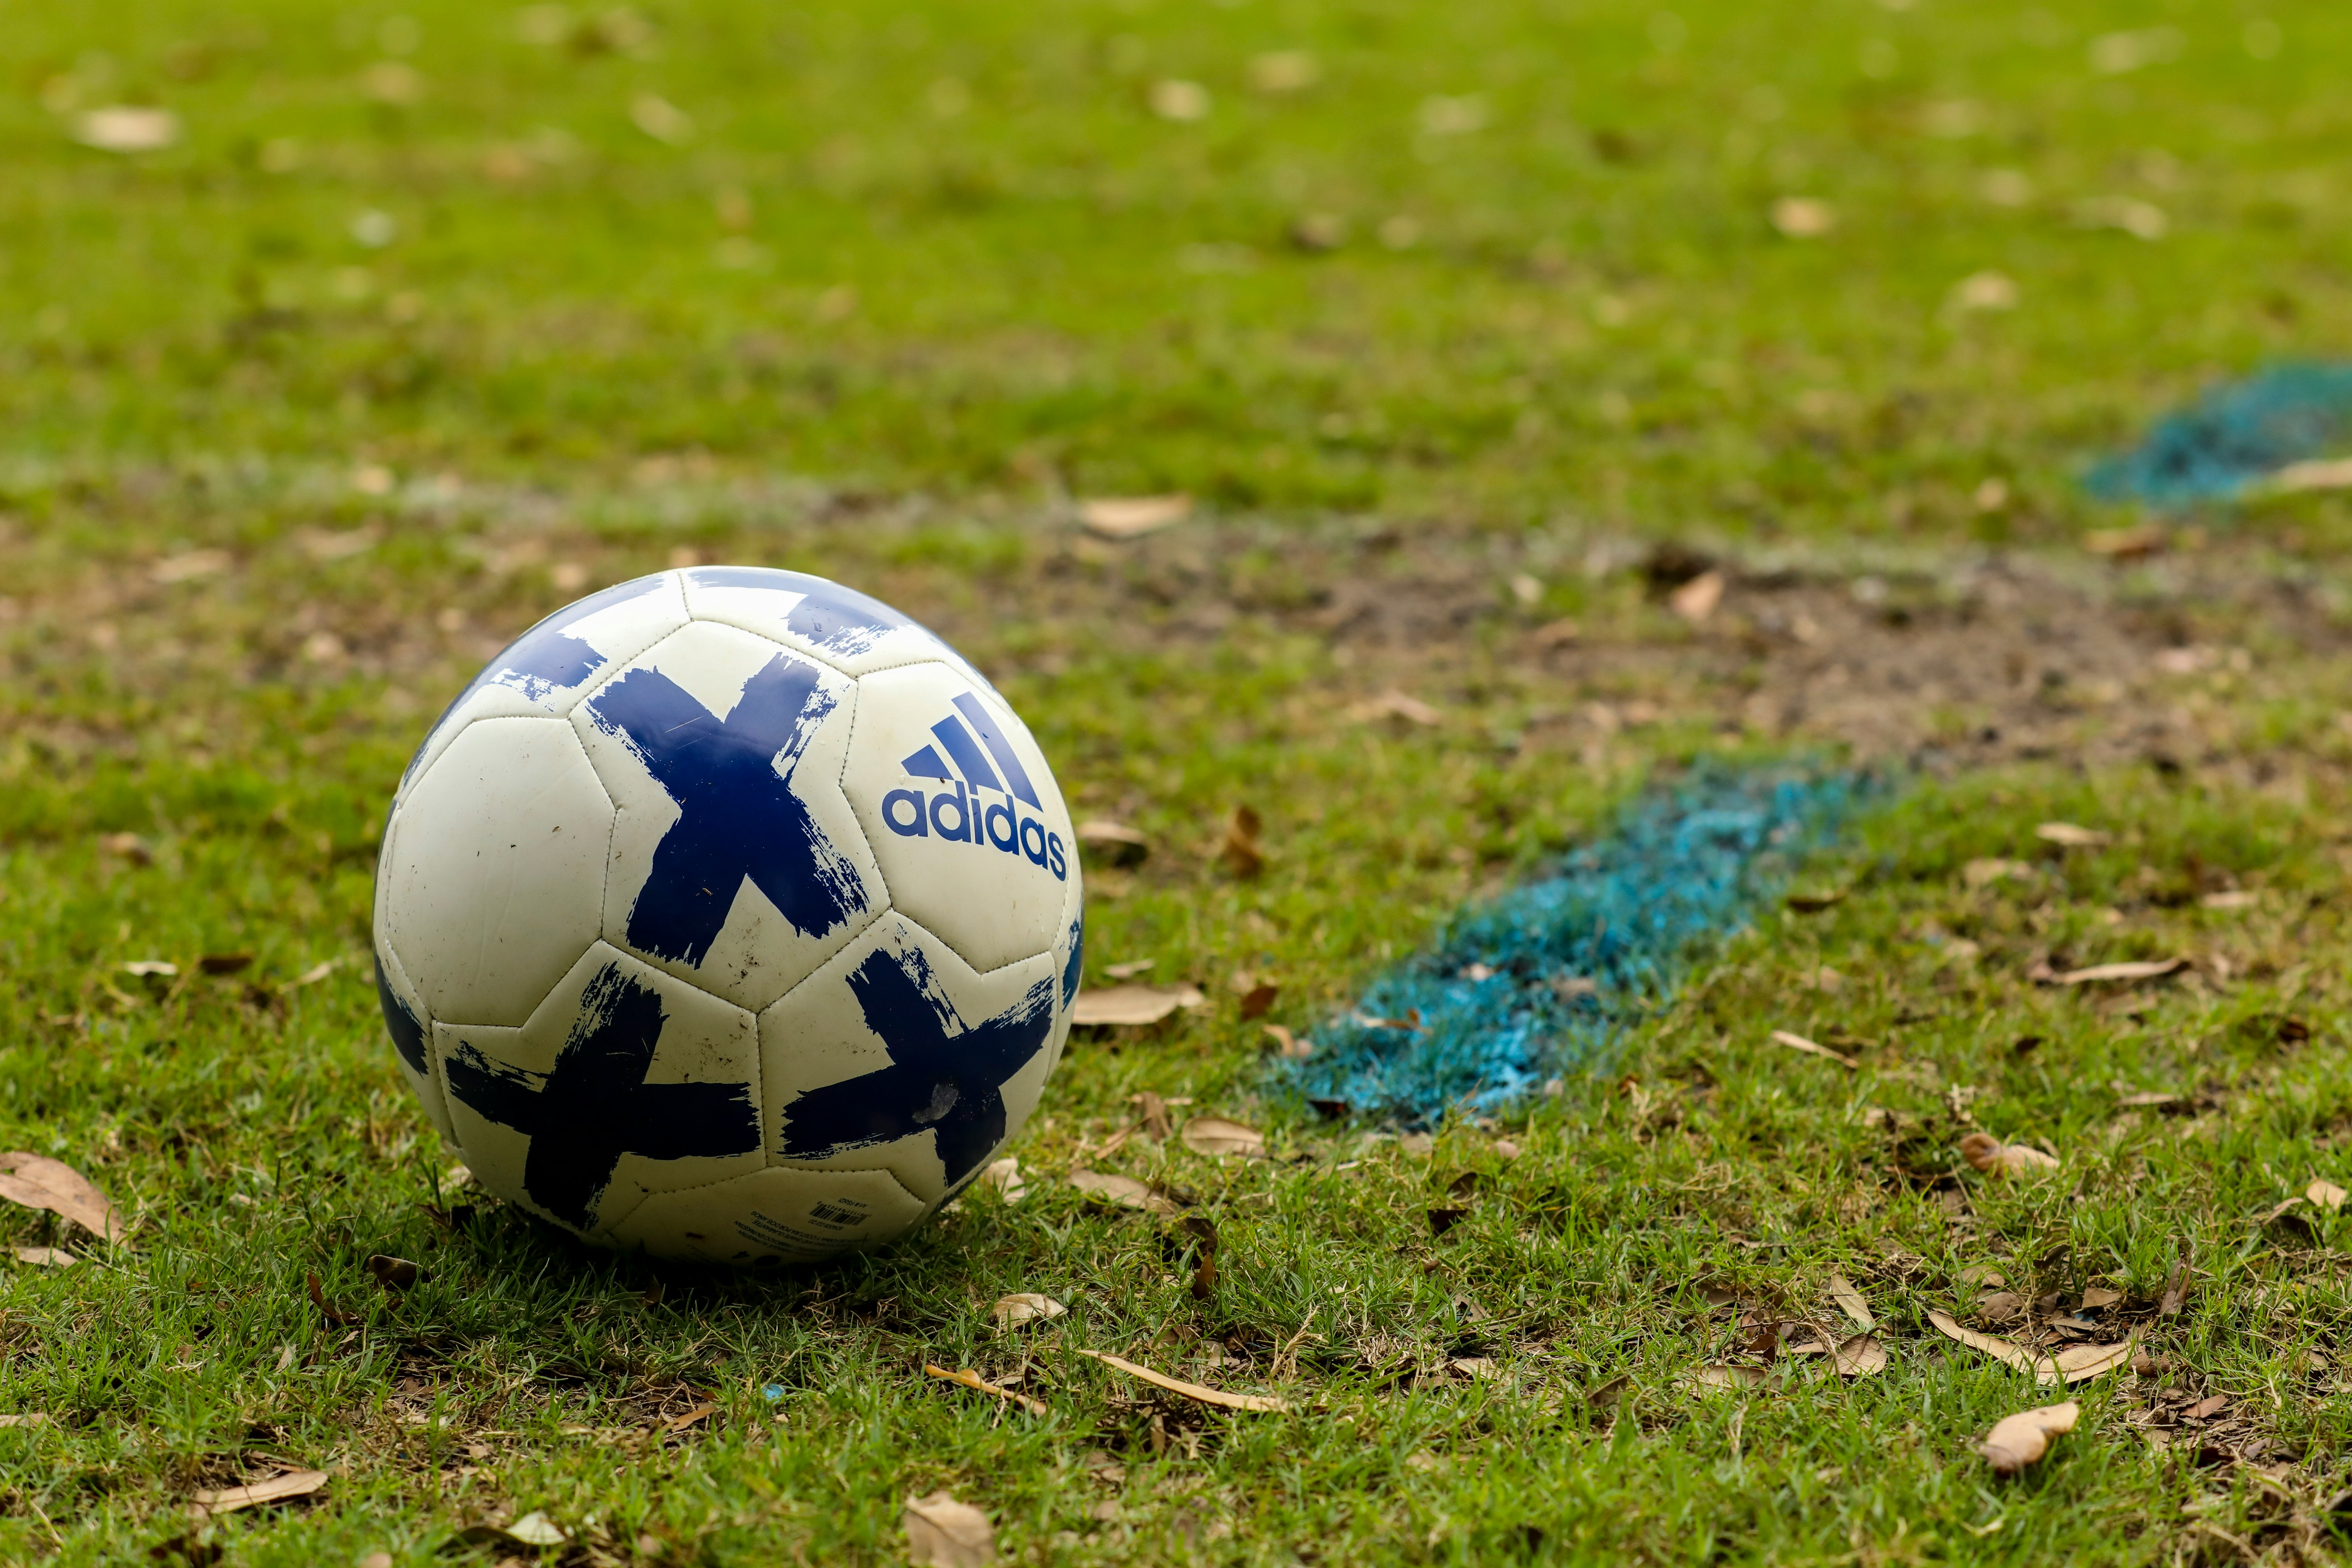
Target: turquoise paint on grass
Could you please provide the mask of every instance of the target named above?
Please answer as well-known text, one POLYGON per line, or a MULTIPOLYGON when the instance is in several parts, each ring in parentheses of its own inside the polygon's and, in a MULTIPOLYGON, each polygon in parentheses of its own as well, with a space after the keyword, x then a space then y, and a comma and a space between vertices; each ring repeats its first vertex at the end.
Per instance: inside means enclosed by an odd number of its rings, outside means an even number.
POLYGON ((2085 488, 2102 500, 2135 500, 2167 508, 2235 497, 2290 463, 2327 456, 2352 446, 2352 364, 2286 363, 2207 391, 2196 404, 2157 421, 2137 449, 2096 463, 2084 478, 2085 488))
POLYGON ((1869 773, 1704 765, 1675 785, 1650 792, 1624 809, 1609 833, 1567 854, 1555 873, 1458 913, 1429 950, 1372 983, 1352 1013, 1311 1031, 1313 1055, 1278 1065, 1277 1079, 1310 1100, 1342 1101, 1355 1113, 1427 1126, 1452 1111, 1493 1112, 1527 1100, 1550 1077, 1602 1068, 1623 1030, 1673 993, 1695 959, 1778 895, 1801 856, 1834 837, 1858 807, 1884 787, 1869 773), (1418 1027, 1394 1026, 1418 1014, 1418 1027))

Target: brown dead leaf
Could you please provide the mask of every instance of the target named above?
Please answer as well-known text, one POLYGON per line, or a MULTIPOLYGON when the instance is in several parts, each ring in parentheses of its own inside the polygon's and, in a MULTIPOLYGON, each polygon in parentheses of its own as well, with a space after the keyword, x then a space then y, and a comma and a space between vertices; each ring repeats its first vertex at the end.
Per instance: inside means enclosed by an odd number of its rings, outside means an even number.
POLYGON ((1255 878, 1264 870, 1265 856, 1259 838, 1263 822, 1255 809, 1245 804, 1236 807, 1230 820, 1219 853, 1234 875, 1245 879, 1255 878))
POLYGON ((365 1268, 382 1287, 394 1290, 403 1290, 414 1285, 421 1275, 420 1266, 413 1261, 387 1255, 374 1255, 366 1259, 365 1268))
POLYGON ((1229 1393, 1171 1378, 1114 1354, 1082 1349, 1079 1352, 1160 1388, 1202 1403, 1230 1409, 1257 1412, 1283 1412, 1290 1408, 1286 1402, 1276 1396, 1229 1393))
POLYGON ((1443 723, 1443 713, 1429 704, 1394 689, 1389 689, 1372 698, 1353 706, 1347 711, 1349 719, 1361 722, 1394 718, 1425 727, 1435 727, 1443 723))
POLYGON ((2069 1401, 2063 1404, 2016 1413, 1997 1423, 1979 1449, 1997 1474, 2012 1474, 2043 1458, 2053 1436, 2074 1430, 2080 1411, 2077 1403, 2069 1401))
POLYGON ((2083 537, 2084 547, 2093 554, 2117 561, 2136 560, 2160 553, 2165 550, 2169 541, 2166 531, 2158 525, 2147 524, 2119 529, 2088 531, 2083 537))
POLYGON ((1796 913, 1814 913, 1822 912, 1838 905, 1848 896, 1843 889, 1818 892, 1798 892, 1788 894, 1783 900, 1786 907, 1796 913))
POLYGON ((983 1568, 996 1560, 993 1527, 986 1513, 942 1489, 906 1502, 900 1525, 907 1539, 908 1557, 919 1568, 983 1568))
POLYGON ((1883 1345, 1874 1336, 1864 1334, 1848 1337, 1837 1345, 1831 1359, 1833 1369, 1840 1375, 1853 1377, 1874 1375, 1884 1371, 1888 1363, 1888 1357, 1883 1345))
POLYGON ((2053 983, 2062 986, 2100 983, 2133 982, 2168 976, 2190 967, 2186 958, 2174 958, 2169 960, 2113 963, 2055 974, 2053 983))
POLYGON ((1727 584, 1725 574, 1718 569, 1711 569, 1698 574, 1674 590, 1667 597, 1668 607, 1678 616, 1694 625, 1706 621, 1720 605, 1727 584))
POLYGON ((2055 1354, 2054 1363, 2063 1381, 2069 1384, 2081 1382, 2129 1363, 2136 1352, 2136 1345, 2131 1340, 2107 1344, 2077 1344, 2068 1346, 2055 1354))
POLYGON ((1769 1037, 1774 1042, 1793 1049, 1829 1059, 1850 1070, 1857 1069, 1858 1063, 1853 1058, 1805 1037, 1788 1031, 1776 1029, 1771 1032, 1769 1037))
POLYGON ((2347 1190, 2322 1178, 2315 1178, 2306 1188, 2305 1195, 2314 1205, 2333 1212, 2341 1210, 2347 1197, 2347 1190))
POLYGON ((1000 1327, 1009 1328, 1034 1321, 1048 1321, 1065 1314, 1067 1308, 1051 1297, 1037 1293, 1022 1292, 1000 1296, 991 1310, 1000 1327))
POLYGON ((1081 991, 1072 1008, 1072 1024, 1083 1026, 1143 1026, 1158 1023, 1179 1011, 1206 1006, 1206 995, 1192 985, 1160 987, 1142 984, 1121 984, 1081 991))
POLYGON ((1272 1007, 1279 994, 1279 988, 1274 984, 1260 982, 1244 992, 1239 1004, 1240 1016, 1245 1020, 1254 1020, 1264 1016, 1272 1007))
POLYGON ((2039 1374, 2045 1370, 2051 1373, 2046 1381, 2056 1382, 2055 1369, 2044 1367, 2035 1356, 2013 1342, 1965 1328, 1941 1310, 1931 1310, 1928 1314, 1931 1324, 1947 1336, 1968 1347, 1990 1355, 2018 1370, 2037 1374, 2037 1381, 2043 1381, 2039 1374))
POLYGON ((1005 1156, 991 1163, 982 1172, 978 1184, 994 1190, 1007 1205, 1017 1205, 1026 1196, 1026 1184, 1016 1156, 1005 1156))
POLYGON ((1116 868, 1129 868, 1143 863, 1150 855, 1150 841, 1140 831, 1114 821, 1097 819, 1078 824, 1075 830, 1080 845, 1100 864, 1116 868))
POLYGON ((1744 1391, 1762 1385, 1768 1377, 1763 1367, 1745 1364, 1711 1363, 1695 1367, 1681 1380, 1681 1385, 1700 1392, 1744 1391))
POLYGON ((239 973, 253 963, 255 955, 249 952, 204 954, 198 959, 199 973, 208 975, 225 975, 239 973))
POLYGON ((1041 1401, 1011 1389, 989 1382, 970 1369, 951 1370, 927 1362, 923 1370, 929 1376, 987 1394, 1011 1404, 1018 1405, 1034 1415, 1044 1417, 1050 1409, 1041 1401))
POLYGON ((1071 1184, 1090 1195, 1122 1207, 1164 1215, 1181 1213, 1180 1205, 1139 1180, 1121 1174, 1079 1170, 1071 1173, 1068 1178, 1071 1184))
POLYGON ((1994 858, 1980 858, 1969 860, 1962 868, 1962 879, 1965 886, 1972 889, 1980 889, 2000 880, 2015 878, 2030 878, 2034 870, 2029 862, 1994 858))
POLYGON ((1982 1173, 2015 1175, 2040 1173, 2061 1167, 2058 1158, 2027 1145, 2004 1143, 1989 1133, 1979 1131, 1967 1134, 1959 1142, 1960 1152, 1970 1165, 1982 1173))
POLYGON ((191 1499, 198 1518, 207 1517, 309 1496, 321 1489, 331 1479, 327 1472, 319 1470, 296 1470, 242 1486, 215 1490, 199 1490, 191 1499))
POLYGON ((1264 1025, 1263 1032, 1273 1044, 1276 1057, 1287 1059, 1297 1059, 1311 1056, 1313 1048, 1311 1041, 1298 1040, 1289 1028, 1278 1025, 1264 1025))
POLYGON ((1830 1293, 1840 1309, 1861 1329, 1867 1331, 1875 1328, 1875 1320, 1866 1300, 1841 1271, 1832 1274, 1829 1283, 1830 1293))
POLYGON ((2062 821, 2048 821, 2036 826, 2035 836, 2042 841, 2068 847, 2096 847, 2105 846, 2111 842, 2111 836, 2105 832, 2062 821))
POLYGON ((2184 1306, 2191 1283, 2191 1273, 2189 1255, 2184 1247, 2168 1279, 2159 1305, 2160 1316, 2176 1317, 2184 1306))
POLYGON ((0 1428, 34 1426, 50 1424, 51 1418, 48 1413, 37 1411, 0 1414, 0 1428))
POLYGON ((659 1424, 664 1432, 674 1433, 683 1431, 705 1421, 718 1412, 717 1403, 706 1401, 678 1415, 663 1419, 659 1424))
POLYGON ((1181 1142, 1195 1152, 1214 1157, 1234 1154, 1255 1157, 1265 1154, 1265 1140, 1262 1132, 1241 1124, 1215 1117, 1194 1117, 1186 1123, 1181 1133, 1181 1142))
POLYGON ((1149 496, 1097 498, 1082 500, 1078 507, 1079 520, 1086 528, 1102 537, 1119 540, 1138 538, 1187 520, 1194 510, 1191 495, 1179 493, 1149 496))
POLYGON ((2105 1287, 2089 1287, 2084 1289, 2078 1303, 2078 1311, 2100 1310, 2124 1300, 2124 1292, 2105 1287))
POLYGON ((29 1265, 46 1267, 68 1267, 79 1261, 72 1253, 60 1248, 18 1246, 11 1249, 17 1261, 29 1265))
POLYGON ((1157 1092, 1146 1089, 1132 1098, 1138 1109, 1139 1128, 1144 1137, 1153 1142, 1164 1142, 1171 1136, 1172 1129, 1168 1117, 1166 1103, 1157 1092))
POLYGON ((2037 1355, 2011 1341, 1967 1330, 1941 1310, 1930 1310, 1929 1321, 1945 1335, 2034 1376, 2037 1383, 2044 1386, 2087 1380, 2130 1362, 2136 1347, 2131 1341, 2102 1345, 2073 1344, 2054 1356, 2037 1355))
POLYGON ((92 1184, 63 1162, 22 1151, 0 1153, 0 1197, 26 1206, 52 1212, 106 1241, 121 1241, 125 1225, 118 1210, 92 1184))

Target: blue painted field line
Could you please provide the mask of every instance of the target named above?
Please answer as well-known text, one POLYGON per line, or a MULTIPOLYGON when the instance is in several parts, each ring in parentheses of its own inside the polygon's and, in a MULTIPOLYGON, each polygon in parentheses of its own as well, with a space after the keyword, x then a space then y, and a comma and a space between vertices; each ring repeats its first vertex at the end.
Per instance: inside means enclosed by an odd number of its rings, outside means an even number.
POLYGON ((2234 498, 2291 463, 2341 453, 2352 445, 2352 363, 2299 363, 2280 364, 2252 376, 2210 388, 2193 405, 2158 419, 2136 449, 2098 462, 2084 477, 2086 489, 2103 499, 2172 506, 2234 498))
POLYGON ((1276 1064, 1277 1083, 1311 1100, 1343 1101, 1352 1112, 1422 1127, 1452 1112, 1496 1112, 1526 1100, 1553 1076, 1601 1069, 1625 1029, 1672 994, 1692 963, 1778 895, 1801 856, 1834 837, 1860 806, 1885 788, 1873 774, 1790 768, 1742 769, 1707 763, 1672 786, 1637 797, 1602 837, 1568 853, 1552 874, 1457 913, 1426 951, 1375 980, 1350 1012, 1311 1031, 1312 1055, 1276 1064))

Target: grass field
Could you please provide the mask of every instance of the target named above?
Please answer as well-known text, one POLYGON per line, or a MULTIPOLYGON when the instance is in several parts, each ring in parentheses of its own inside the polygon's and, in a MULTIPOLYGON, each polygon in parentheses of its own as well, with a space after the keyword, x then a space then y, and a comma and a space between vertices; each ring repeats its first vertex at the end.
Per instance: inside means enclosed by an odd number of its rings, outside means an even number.
POLYGON ((2346 1215, 2288 1196, 2352 1176, 2346 1020, 2352 508, 2318 494, 2166 520, 2158 554, 2091 554, 2078 536, 2143 521, 2082 499, 2076 472, 2210 377, 2344 345, 2352 16, 2321 4, 2059 7, 1189 4, 603 9, 142 5, 104 15, 0 0, 0 1144, 68 1161, 135 1216, 128 1247, 9 1207, 6 1240, 83 1258, 0 1272, 0 1414, 47 1417, 0 1427, 0 1561, 272 1563, 895 1562, 905 1500, 944 1488, 991 1513, 1005 1559, 1071 1562, 2332 1562, 2352 1415, 2346 1215), (1025 1199, 983 1192, 892 1251, 757 1283, 590 1255, 464 1186, 394 1075, 365 966, 376 834, 397 773, 440 705, 516 630, 593 585, 698 559, 792 565, 855 582, 935 624, 996 679, 1037 731, 1078 811, 1133 822, 1155 846, 1135 872, 1090 879, 1088 982, 1141 959, 1213 1001, 1154 1032, 1082 1035, 1022 1143, 1025 1199), (1543 869, 1638 790, 1713 753, 1851 759, 1888 781, 1874 813, 1798 883, 1843 899, 1730 935, 1591 1073, 1493 1124, 1329 1121, 1275 1092, 1233 976, 1276 980, 1272 1023, 1307 1030, 1473 898, 1543 869), (2060 1397, 1934 1329, 1930 1312, 1999 1330, 2013 1310, 2134 1335, 2142 1361, 2076 1385, 2082 1424, 2023 1477, 1996 1480, 1972 1447, 2000 1415, 2060 1397), (1219 1236, 1214 1287, 1197 1296, 1187 1232, 1085 1201, 1065 1177, 1088 1165, 1179 1187, 1219 1236), (1129 1134, 1145 1090, 1267 1130, 1272 1159, 1214 1158, 1129 1134), (1764 1328, 1842 1322, 1832 1273, 1866 1300, 1887 1365, 1847 1380, 1764 1328), (1194 520, 1129 545, 1076 530, 1072 497, 1177 489, 1201 500, 1194 520), (310 1499, 194 1521, 194 1493, 310 1467, 333 1478, 310 1499), (1086 1347, 1293 1408, 1211 1413, 1076 1355, 1086 1347), (146 153, 84 146, 115 106, 169 109, 177 137, 146 153), (1958 1151, 1978 1130, 2057 1155, 2047 1175, 1984 1176, 1958 1151), (1237 805, 1265 817, 1265 872, 1237 879, 1214 847, 1237 805), (924 1376, 925 1362, 1019 1379, 1045 1415, 924 1376), (1662 594, 1708 562, 1651 548, 1706 552, 1729 587, 1696 621, 1662 594), (1069 1304, 1053 1322, 998 1331, 989 1304, 1026 1289, 1069 1304), (541 1551, 470 1529, 537 1512, 571 1537, 541 1551), (2070 969, 2178 957, 2168 976, 2059 984, 2070 969), (376 1253, 425 1266, 399 1292, 367 1274, 376 1253), (1433 723, 1364 707, 1391 689, 1432 705, 1433 723), (1829 1044, 1854 1068, 1772 1043, 1775 1028, 1829 1044))

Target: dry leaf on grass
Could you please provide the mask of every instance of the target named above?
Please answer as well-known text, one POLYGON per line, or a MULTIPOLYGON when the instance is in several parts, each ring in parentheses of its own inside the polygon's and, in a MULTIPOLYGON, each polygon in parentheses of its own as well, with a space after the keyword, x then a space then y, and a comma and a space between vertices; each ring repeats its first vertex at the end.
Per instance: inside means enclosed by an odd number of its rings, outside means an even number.
POLYGON ((1929 1311, 1929 1321, 1940 1331, 1961 1343, 1992 1356, 2013 1368, 2033 1374, 2037 1383, 2044 1386, 2084 1381, 2128 1363, 2136 1347, 2130 1341, 2108 1344, 2072 1344, 2053 1357, 2035 1354, 2011 1341, 1966 1329, 1941 1310, 1929 1311))
POLYGON ((0 1414, 0 1427, 20 1427, 47 1425, 51 1419, 47 1412, 25 1412, 21 1413, 0 1414))
POLYGON ((1435 727, 1443 723, 1443 713, 1429 704, 1394 689, 1390 689, 1348 710, 1348 717, 1359 722, 1393 718, 1426 727, 1435 727))
POLYGON ((1072 1024, 1088 1026, 1142 1026, 1158 1023, 1180 1010, 1205 1006, 1206 995, 1194 986, 1160 987, 1139 984, 1121 984, 1105 988, 1082 990, 1072 1007, 1072 1024))
POLYGON ((1851 1070, 1855 1069, 1858 1065, 1855 1059, 1788 1030, 1771 1030, 1769 1037, 1774 1042, 1795 1050, 1821 1057, 1851 1070))
POLYGON ((1009 1205, 1020 1203, 1026 1194, 1026 1184, 1020 1170, 1017 1157, 1006 1156, 990 1163, 982 1173, 979 1184, 998 1193, 1003 1202, 1009 1205))
POLYGON ((1157 1387, 1199 1402, 1228 1409, 1256 1412, 1284 1412, 1291 1408, 1286 1402, 1276 1396, 1228 1393, 1167 1376, 1118 1356, 1090 1350, 1079 1350, 1079 1353, 1126 1373, 1157 1387))
POLYGON ((1959 1144, 1960 1152, 1971 1166, 1980 1172, 2016 1175, 2037 1173, 2059 1168, 2061 1162, 2055 1157, 2027 1145, 2005 1143, 1990 1134, 1979 1131, 1968 1134, 1959 1144))
POLYGON ((1265 1154, 1265 1134, 1241 1124, 1215 1117, 1196 1117, 1187 1121, 1181 1132, 1181 1142, 1195 1152, 1211 1156, 1235 1154, 1255 1157, 1265 1154))
POLYGON ((243 1486, 194 1493, 192 1500, 195 1512, 202 1518, 253 1507, 310 1496, 323 1488, 331 1479, 327 1472, 317 1470, 297 1470, 243 1486))
POLYGON ((1244 989, 1240 998, 1239 1010, 1241 1017, 1245 1020, 1255 1020, 1262 1017, 1270 1011, 1279 994, 1279 988, 1271 983, 1260 982, 1244 989))
POLYGON ((2055 1370, 2043 1365, 2042 1360, 2011 1341, 1967 1329, 1942 1311, 1931 1310, 1928 1315, 1931 1324, 1947 1336, 1968 1347, 1990 1355, 2018 1370, 2037 1374, 2037 1381, 2056 1382, 2055 1370))
POLYGON ((1692 1368, 1680 1382, 1682 1386, 1702 1392, 1744 1391, 1759 1386, 1766 1381, 1767 1373, 1762 1367, 1742 1364, 1711 1363, 1692 1368))
POLYGON ((2042 841, 2068 847, 2101 847, 2111 841, 2111 836, 2105 832, 2061 821, 2048 821, 2036 826, 2035 836, 2042 841))
POLYGON ((1311 1041, 1300 1041, 1286 1026, 1276 1025, 1265 1025, 1263 1031, 1267 1039, 1273 1043, 1276 1057, 1286 1059, 1299 1059, 1312 1055, 1313 1048, 1311 1041))
POLYGON ((1156 964, 1156 959, 1147 959, 1124 962, 1105 966, 1105 973, 1112 979, 1118 981, 1129 980, 1152 969, 1156 964))
POLYGON ((991 1310, 999 1326, 1009 1328, 1031 1321, 1049 1320, 1066 1314, 1066 1307, 1052 1298, 1039 1293, 1021 1292, 1001 1296, 991 1310))
POLYGON ((2033 872, 2033 867, 2028 862, 1995 858, 1980 858, 1969 860, 1962 868, 1962 879, 1965 886, 1972 889, 1980 889, 2000 880, 2014 878, 2030 878, 2033 872))
POLYGON ((987 1394, 1011 1404, 1018 1405, 1034 1415, 1041 1417, 1048 1414, 1048 1407, 1041 1401, 1011 1389, 989 1382, 969 1369, 952 1370, 927 1362, 923 1370, 929 1376, 987 1394))
POLYGON ((1676 616, 1693 624, 1703 622, 1719 606, 1727 581, 1720 570, 1708 570, 1691 579, 1672 592, 1667 598, 1668 605, 1676 616))
POLYGON ((69 1166, 55 1159, 22 1151, 0 1153, 0 1196, 23 1205, 55 1213, 104 1240, 120 1241, 125 1228, 120 1212, 94 1185, 69 1166))
POLYGON ((12 1249, 17 1261, 29 1265, 49 1267, 68 1267, 79 1262, 76 1256, 61 1248, 19 1246, 12 1249))
POLYGON ((509 1522, 499 1522, 496 1517, 466 1527, 457 1532, 457 1540, 463 1544, 520 1546, 534 1551, 567 1544, 570 1536, 544 1511, 535 1510, 509 1522))
POLYGON ((2078 1404, 2070 1402, 2013 1414, 1996 1424, 1979 1449, 1998 1474, 2012 1474, 2043 1458, 2052 1437, 2073 1430, 2079 1415, 2078 1404))
POLYGON ((1071 1184, 1090 1195, 1123 1207, 1163 1215, 1174 1215, 1181 1212, 1180 1205, 1139 1180, 1122 1174, 1080 1170, 1071 1173, 1068 1178, 1071 1184))
POLYGON ((1114 821, 1097 819, 1078 824, 1075 830, 1080 846, 1103 865, 1123 868, 1139 865, 1149 857, 1150 841, 1140 831, 1114 821))
POLYGON ((1870 1334, 1851 1336, 1839 1343, 1831 1356, 1832 1367, 1840 1375, 1853 1377, 1874 1375, 1884 1371, 1889 1363, 1883 1345, 1870 1334))
POLYGON ((1230 820, 1219 853, 1234 875, 1244 879, 1255 878, 1264 870, 1265 855, 1259 839, 1263 821, 1255 808, 1244 804, 1236 807, 1230 820))
POLYGON ((366 1259, 364 1267, 379 1284, 388 1289, 400 1290, 413 1286, 422 1275, 420 1266, 413 1261, 388 1255, 373 1255, 366 1259))
POLYGON ((1079 521, 1088 530, 1105 538, 1123 540, 1139 537, 1182 521, 1191 515, 1194 505, 1189 494, 1179 493, 1149 496, 1093 498, 1078 502, 1079 521))
POLYGON ((1875 1328, 1875 1320, 1865 1300, 1842 1272, 1834 1272, 1829 1281, 1829 1289, 1833 1300, 1840 1308, 1858 1327, 1866 1331, 1875 1328))
POLYGON ((2069 986, 2087 984, 2129 982, 2165 977, 2189 968, 2190 963, 2184 957, 2167 960, 2123 962, 2094 966, 2063 973, 2052 977, 2052 984, 2069 986))
POLYGON ((79 143, 97 150, 124 154, 157 151, 172 146, 180 139, 182 129, 178 116, 169 110, 149 106, 116 105, 92 109, 79 115, 73 122, 73 137, 79 143))
POLYGON ((2190 1263, 2185 1248, 2170 1276, 2159 1305, 2159 1315, 2166 1317, 2177 1316, 2185 1304, 2191 1283, 2190 1263))
POLYGON ((2306 1188, 2304 1196, 2314 1205, 2332 1212, 2341 1210, 2347 1196, 2347 1190, 2322 1178, 2315 1178, 2306 1188))
POLYGON ((925 1497, 908 1500, 900 1522, 908 1542, 908 1558, 920 1568, 980 1568, 996 1560, 993 1527, 984 1511, 958 1500, 947 1490, 938 1490, 925 1497))

